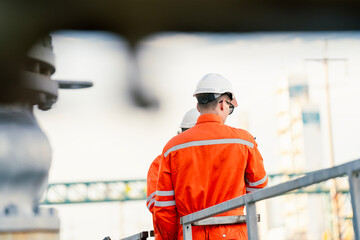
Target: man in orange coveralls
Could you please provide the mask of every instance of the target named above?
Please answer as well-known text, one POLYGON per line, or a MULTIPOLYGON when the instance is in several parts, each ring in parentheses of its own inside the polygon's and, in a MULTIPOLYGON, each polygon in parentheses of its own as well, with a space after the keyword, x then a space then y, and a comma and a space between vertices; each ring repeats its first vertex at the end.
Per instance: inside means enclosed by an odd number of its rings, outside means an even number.
MULTIPOLYGON (((161 158, 161 154, 151 163, 147 176, 147 196, 146 203, 149 210, 153 215, 154 213, 154 208, 156 189, 156 182, 157 184, 159 166, 161 158)), ((195 125, 198 118, 200 114, 199 113, 197 109, 194 108, 188 111, 187 111, 183 118, 181 123, 180 126, 181 130, 178 132, 179 134, 187 130, 195 125)), ((160 240, 162 239, 155 226, 153 223, 154 227, 155 238, 156 240, 160 240)), ((153 217, 153 221, 154 223, 154 219, 153 217)))
MULTIPOLYGON (((168 240, 183 239, 182 226, 178 224, 181 217, 245 194, 258 189, 266 187, 268 180, 267 175, 264 169, 263 160, 253 136, 244 130, 231 127, 224 124, 227 118, 233 111, 237 104, 231 84, 227 79, 215 72, 204 76, 198 83, 194 95, 198 101, 197 105, 200 115, 195 126, 185 132, 174 137, 164 147, 161 159, 155 201, 154 213, 156 226, 162 238, 168 240)), ((210 239, 247 239, 247 233, 246 224, 232 225, 196 226, 192 227, 192 234, 194 240, 210 239)), ((217 215, 223 216, 244 215, 242 207, 217 215)))

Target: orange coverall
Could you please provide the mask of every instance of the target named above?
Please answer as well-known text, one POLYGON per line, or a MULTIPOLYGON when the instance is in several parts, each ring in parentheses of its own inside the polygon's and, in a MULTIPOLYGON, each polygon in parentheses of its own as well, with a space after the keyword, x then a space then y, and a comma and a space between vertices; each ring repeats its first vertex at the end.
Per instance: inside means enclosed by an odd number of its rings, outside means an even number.
POLYGON ((156 185, 158 177, 159 166, 161 158, 162 155, 158 155, 155 159, 151 164, 147 175, 147 195, 146 204, 153 217, 153 222, 155 238, 157 240, 162 240, 161 236, 155 226, 154 215, 154 208, 156 189, 156 185))
MULTIPOLYGON (((263 165, 263 160, 253 136, 244 130, 231 127, 224 124, 219 116, 212 114, 204 114, 199 117, 194 127, 172 138, 164 148, 160 165, 155 202, 155 224, 163 239, 169 240, 178 239, 183 239, 182 227, 179 223, 179 218, 192 213, 245 194, 267 186, 268 178, 263 165)), ((246 223, 238 225, 198 226, 192 227, 193 239, 247 239, 246 223)), ((243 215, 243 207, 217 215, 222 216, 243 215)))

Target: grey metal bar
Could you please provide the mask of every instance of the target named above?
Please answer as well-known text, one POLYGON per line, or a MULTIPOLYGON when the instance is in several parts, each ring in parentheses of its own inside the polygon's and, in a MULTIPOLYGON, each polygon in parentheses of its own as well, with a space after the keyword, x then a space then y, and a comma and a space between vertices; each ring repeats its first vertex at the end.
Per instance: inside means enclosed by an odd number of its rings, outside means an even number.
MULTIPOLYGON (((310 173, 303 177, 296 179, 264 189, 232 199, 203 210, 187 215, 180 218, 180 225, 188 226, 197 221, 246 205, 247 207, 247 222, 250 226, 250 230, 248 230, 249 235, 248 237, 252 239, 258 239, 257 226, 251 224, 256 224, 256 213, 255 202, 279 196, 285 193, 321 182, 338 177, 351 174, 351 180, 349 180, 352 187, 352 202, 355 222, 354 231, 357 231, 356 239, 360 240, 359 234, 360 200, 360 181, 357 173, 360 173, 360 159, 334 167, 317 171, 310 173)), ((184 233, 184 240, 192 239, 187 236, 188 234, 191 238, 191 225, 190 227, 190 233, 184 233)))
POLYGON ((318 183, 334 178, 339 177, 346 175, 350 171, 360 171, 360 160, 357 160, 347 163, 331 168, 329 168, 309 173, 306 176, 273 186, 265 189, 262 189, 253 193, 246 195, 253 201, 258 201, 278 196, 291 191, 318 183))
MULTIPOLYGON (((246 223, 246 215, 240 215, 236 216, 229 216, 213 217, 205 219, 198 221, 192 223, 192 226, 214 225, 222 225, 235 224, 246 223)), ((257 220, 259 223, 260 219, 260 215, 258 214, 257 214, 257 220)))
POLYGON ((358 240, 360 239, 360 178, 359 173, 355 173, 351 172, 350 174, 349 172, 349 186, 350 190, 351 202, 353 210, 353 224, 355 239, 358 240))
POLYGON ((229 211, 230 209, 234 209, 245 205, 245 200, 244 196, 242 196, 233 199, 213 206, 197 212, 184 216, 180 218, 180 224, 185 224, 190 223, 204 219, 221 213, 229 211))
POLYGON ((258 231, 256 213, 256 207, 255 202, 247 202, 246 205, 246 217, 248 237, 249 240, 258 240, 258 231))
POLYGON ((183 227, 183 236, 184 240, 192 240, 192 228, 191 223, 187 224, 184 224, 183 227))
POLYGON ((144 240, 148 238, 148 232, 146 231, 142 231, 144 232, 141 232, 137 234, 135 234, 131 236, 124 238, 120 239, 123 240, 144 240))

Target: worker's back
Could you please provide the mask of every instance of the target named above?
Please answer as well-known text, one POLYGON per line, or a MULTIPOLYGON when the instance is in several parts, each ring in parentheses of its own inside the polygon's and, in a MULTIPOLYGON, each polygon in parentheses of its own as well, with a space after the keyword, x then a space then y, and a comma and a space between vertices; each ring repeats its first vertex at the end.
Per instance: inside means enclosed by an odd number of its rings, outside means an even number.
MULTIPOLYGON (((165 223, 172 218, 175 211, 178 218, 242 195, 254 188, 260 188, 266 186, 267 180, 263 165, 262 158, 253 137, 247 131, 234 128, 224 125, 218 116, 211 114, 200 115, 196 126, 170 140, 164 149, 157 188, 160 194, 156 197, 157 203, 155 209, 162 231, 163 239, 175 239, 171 235, 174 230, 174 226, 166 228, 169 224, 165 223), (170 202, 175 199, 174 205, 162 203, 170 202), (174 191, 173 196, 170 195, 172 190, 174 191)), ((193 227, 193 239, 246 239, 246 224, 231 226, 193 227)), ((243 215, 243 208, 220 214, 224 216, 243 215)), ((179 240, 183 238, 181 229, 178 233, 179 240)))

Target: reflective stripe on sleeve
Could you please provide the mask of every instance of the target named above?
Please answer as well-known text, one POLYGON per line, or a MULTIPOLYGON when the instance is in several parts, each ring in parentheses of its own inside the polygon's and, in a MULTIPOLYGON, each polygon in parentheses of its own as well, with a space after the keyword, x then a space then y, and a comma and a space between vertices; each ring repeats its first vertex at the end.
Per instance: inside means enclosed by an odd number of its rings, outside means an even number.
POLYGON ((246 192, 252 193, 253 192, 260 189, 257 188, 254 188, 246 187, 246 192))
POLYGON ((169 190, 171 191, 156 191, 156 195, 159 196, 174 196, 175 195, 174 190, 169 190))
POLYGON ((147 202, 151 200, 155 195, 156 193, 156 191, 155 191, 149 195, 146 199, 147 202))
POLYGON ((252 186, 252 187, 260 185, 264 183, 264 181, 265 183, 268 177, 266 173, 265 177, 260 180, 255 182, 251 182, 247 179, 244 180, 250 185, 248 186, 252 186))
POLYGON ((225 144, 240 144, 248 146, 252 148, 254 147, 254 144, 251 142, 241 139, 215 139, 211 140, 208 140, 194 141, 177 145, 172 147, 169 149, 164 153, 164 157, 167 157, 168 154, 172 152, 177 150, 186 148, 194 146, 204 146, 208 145, 225 144))
POLYGON ((155 201, 155 206, 160 207, 175 206, 176 206, 176 204, 174 200, 172 201, 155 201))
POLYGON ((256 188, 246 187, 246 191, 251 193, 252 192, 262 189, 266 188, 268 186, 266 185, 265 187, 261 188, 256 188))
POLYGON ((149 207, 155 203, 155 198, 154 198, 152 199, 151 200, 148 204, 147 207, 149 209, 151 208, 149 207))

